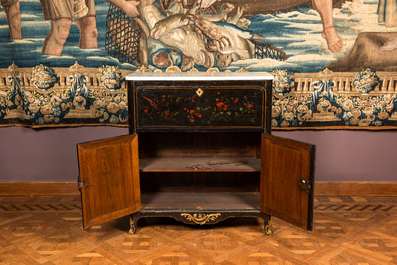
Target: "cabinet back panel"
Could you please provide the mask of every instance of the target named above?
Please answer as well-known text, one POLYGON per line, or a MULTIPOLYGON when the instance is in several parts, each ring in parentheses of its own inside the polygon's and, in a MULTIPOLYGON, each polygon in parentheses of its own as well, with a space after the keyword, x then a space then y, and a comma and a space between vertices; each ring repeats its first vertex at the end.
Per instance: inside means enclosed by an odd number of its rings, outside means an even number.
POLYGON ((140 174, 141 191, 144 192, 171 191, 186 192, 223 192, 227 191, 232 192, 245 192, 250 191, 255 192, 259 192, 259 181, 260 179, 259 172, 245 173, 234 172, 232 173, 145 173, 140 174))
POLYGON ((230 132, 226 133, 218 132, 199 132, 193 133, 171 132, 161 133, 158 132, 154 133, 139 133, 139 148, 140 158, 159 157, 231 157, 253 157, 260 158, 260 140, 261 134, 256 132, 230 132))

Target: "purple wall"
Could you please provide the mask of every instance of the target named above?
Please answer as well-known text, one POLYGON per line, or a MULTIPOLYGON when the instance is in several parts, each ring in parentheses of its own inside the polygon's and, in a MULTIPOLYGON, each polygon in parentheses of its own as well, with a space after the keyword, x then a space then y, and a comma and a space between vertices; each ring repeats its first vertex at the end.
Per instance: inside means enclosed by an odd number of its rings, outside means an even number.
MULTIPOLYGON (((77 181, 78 167, 76 149, 76 143, 111 137, 119 135, 128 134, 128 128, 104 127, 87 127, 52 129, 42 129, 38 130, 20 127, 6 127, 0 129, 0 181, 77 181)), ((397 181, 397 131, 366 131, 326 130, 324 131, 273 131, 274 135, 306 142, 317 145, 316 166, 316 181, 397 181)))
POLYGON ((293 131, 289 132, 283 131, 273 131, 273 135, 289 138, 309 143, 316 145, 316 165, 315 176, 317 181, 397 181, 397 131, 379 131, 327 130, 325 131, 293 131))

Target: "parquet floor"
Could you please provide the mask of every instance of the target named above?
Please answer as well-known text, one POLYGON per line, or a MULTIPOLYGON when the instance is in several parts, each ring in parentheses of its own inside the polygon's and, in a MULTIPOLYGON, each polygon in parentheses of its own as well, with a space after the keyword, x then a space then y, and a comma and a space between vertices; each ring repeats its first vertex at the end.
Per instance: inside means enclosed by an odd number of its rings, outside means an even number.
POLYGON ((163 264, 175 265, 196 264, 219 264, 226 265, 247 264, 251 265, 262 264, 336 264, 340 265, 353 264, 397 264, 397 197, 315 197, 314 232, 305 232, 273 217, 273 235, 267 236, 262 233, 263 225, 259 219, 230 219, 215 226, 188 226, 169 219, 140 219, 136 235, 128 235, 129 223, 127 218, 123 218, 86 230, 82 229, 80 197, 76 196, 54 196, 50 197, 0 197, 0 264, 49 264, 163 264))

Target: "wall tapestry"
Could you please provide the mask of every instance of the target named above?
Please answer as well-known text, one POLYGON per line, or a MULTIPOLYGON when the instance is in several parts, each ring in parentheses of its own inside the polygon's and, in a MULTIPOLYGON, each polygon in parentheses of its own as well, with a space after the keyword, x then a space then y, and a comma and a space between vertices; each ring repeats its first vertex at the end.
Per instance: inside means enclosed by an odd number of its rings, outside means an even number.
POLYGON ((39 127, 97 125, 128 126, 128 107, 125 77, 135 71, 168 72, 191 71, 265 71, 274 73, 272 121, 272 129, 367 129, 372 130, 397 129, 397 1, 377 0, 274 0, 268 1, 212 0, 0 0, 0 126, 22 126, 39 127))

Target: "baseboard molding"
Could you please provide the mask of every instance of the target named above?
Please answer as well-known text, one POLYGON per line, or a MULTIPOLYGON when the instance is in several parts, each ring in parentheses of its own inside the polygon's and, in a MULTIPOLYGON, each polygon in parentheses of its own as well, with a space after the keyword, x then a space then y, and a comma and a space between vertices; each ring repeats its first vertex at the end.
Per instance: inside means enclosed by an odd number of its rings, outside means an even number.
POLYGON ((20 181, 16 182, 0 182, 0 196, 41 196, 64 195, 78 195, 80 194, 78 189, 77 182, 35 182, 20 181))
POLYGON ((397 182, 319 182, 315 184, 315 196, 397 196, 397 182))
MULTIPOLYGON (((397 196, 397 182, 319 182, 315 184, 315 196, 397 196)), ((80 194, 78 189, 77 182, 29 182, 22 181, 18 182, 0 182, 0 196, 41 196, 68 195, 78 195, 80 194)))

